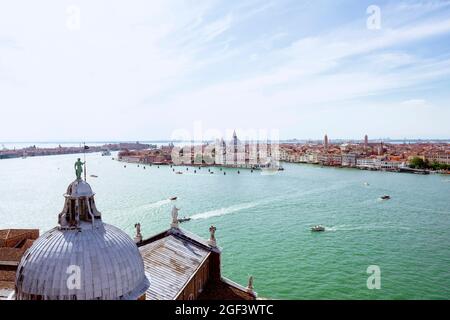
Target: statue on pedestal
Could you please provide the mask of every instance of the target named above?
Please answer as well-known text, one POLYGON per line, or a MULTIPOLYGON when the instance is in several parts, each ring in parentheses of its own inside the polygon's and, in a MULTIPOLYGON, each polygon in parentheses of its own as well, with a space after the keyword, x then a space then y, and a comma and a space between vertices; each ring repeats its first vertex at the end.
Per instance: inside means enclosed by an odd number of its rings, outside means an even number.
POLYGON ((136 235, 134 239, 136 243, 138 243, 142 241, 141 227, 140 223, 136 223, 135 225, 136 231, 136 235))
POLYGON ((172 220, 171 227, 173 228, 177 228, 179 227, 178 214, 179 209, 174 206, 172 210, 172 220))
POLYGON ((81 175, 83 171, 83 166, 85 163, 80 160, 82 159, 78 158, 74 165, 76 176, 77 180, 81 180, 81 175))
POLYGON ((250 276, 248 280, 248 283, 247 288, 249 291, 253 291, 254 287, 253 284, 254 280, 253 276, 250 276))
POLYGON ((216 240, 215 235, 216 227, 212 226, 209 228, 210 234, 210 239, 208 240, 208 244, 215 247, 216 245, 216 240))

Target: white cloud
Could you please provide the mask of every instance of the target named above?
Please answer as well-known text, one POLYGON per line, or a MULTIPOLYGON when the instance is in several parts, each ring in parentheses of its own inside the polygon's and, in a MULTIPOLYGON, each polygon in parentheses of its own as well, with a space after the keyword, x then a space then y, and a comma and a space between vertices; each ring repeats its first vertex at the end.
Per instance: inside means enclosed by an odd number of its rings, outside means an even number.
POLYGON ((411 100, 406 100, 401 102, 401 106, 408 107, 424 107, 429 105, 425 99, 409 99, 411 100))
MULTIPOLYGON (((49 5, 28 1, 27 11, 22 5, 11 2, 0 3, 0 116, 7 120, 0 128, 0 138, 17 140, 38 137, 42 139, 134 139, 167 137, 175 129, 200 119, 210 127, 275 127, 303 138, 303 131, 297 123, 303 123, 304 114, 311 118, 327 116, 320 110, 326 106, 336 106, 337 111, 344 102, 362 110, 365 104, 372 105, 374 99, 386 94, 402 93, 406 105, 418 99, 411 99, 411 92, 432 82, 450 79, 450 61, 448 56, 424 56, 421 50, 411 50, 425 40, 429 41, 450 33, 450 19, 438 11, 446 6, 436 1, 411 2, 383 7, 383 30, 375 31, 365 30, 365 11, 361 15, 361 19, 328 31, 313 32, 305 37, 296 36, 295 30, 279 29, 257 33, 268 20, 262 19, 252 26, 252 19, 267 13, 266 19, 277 4, 251 0, 224 8, 227 2, 210 1, 138 0, 129 5, 121 1, 79 1, 81 12, 81 31, 71 33, 65 26, 67 1, 47 1, 49 5), (73 130, 73 123, 77 116, 84 117, 73 130), (23 125, 18 131, 17 120, 23 125), (354 101, 364 101, 359 106, 354 101)), ((333 124, 337 127, 349 125, 353 117, 348 117, 348 123, 333 124)), ((335 116, 317 123, 332 123, 335 116)), ((391 108, 399 103, 383 103, 391 108)))

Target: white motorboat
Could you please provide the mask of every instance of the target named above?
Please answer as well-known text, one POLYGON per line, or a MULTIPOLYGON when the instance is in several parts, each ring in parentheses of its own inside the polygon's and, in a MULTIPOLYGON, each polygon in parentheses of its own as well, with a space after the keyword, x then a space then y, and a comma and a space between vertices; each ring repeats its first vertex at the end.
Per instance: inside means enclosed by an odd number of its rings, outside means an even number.
POLYGON ((325 227, 321 225, 317 225, 311 228, 312 233, 313 232, 321 232, 325 231, 325 227))
POLYGON ((264 175, 273 175, 275 174, 282 169, 278 164, 274 163, 272 159, 270 157, 269 160, 264 164, 259 165, 259 167, 261 170, 261 174, 264 175))

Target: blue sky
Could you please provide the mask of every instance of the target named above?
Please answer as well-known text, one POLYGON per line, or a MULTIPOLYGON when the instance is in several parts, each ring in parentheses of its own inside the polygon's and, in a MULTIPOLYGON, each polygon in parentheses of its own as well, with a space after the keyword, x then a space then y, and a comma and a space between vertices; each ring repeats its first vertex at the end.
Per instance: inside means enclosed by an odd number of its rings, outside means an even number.
POLYGON ((135 140, 170 138, 174 131, 181 129, 192 130, 195 122, 201 122, 203 128, 224 131, 232 129, 277 129, 281 138, 320 138, 326 133, 332 138, 362 138, 365 133, 374 138, 450 138, 450 99, 450 1, 402 1, 284 0, 270 1, 250 0, 238 1, 202 0, 180 1, 169 0, 95 1, 14 1, 0 0, 0 141, 55 140, 135 140), (381 29, 367 29, 367 8, 372 4, 381 9, 381 29), (67 24, 73 17, 72 5, 80 12, 79 27, 67 24))

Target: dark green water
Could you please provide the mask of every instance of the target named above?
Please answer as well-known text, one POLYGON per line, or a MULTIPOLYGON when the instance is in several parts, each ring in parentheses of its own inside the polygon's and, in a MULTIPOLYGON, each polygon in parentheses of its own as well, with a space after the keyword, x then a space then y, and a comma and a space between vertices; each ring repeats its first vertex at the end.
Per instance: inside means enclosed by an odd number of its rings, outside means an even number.
MULTIPOLYGON (((128 164, 127 168, 108 157, 92 154, 88 158, 88 172, 100 177, 88 179, 96 194, 97 205, 106 222, 117 225, 133 235, 133 224, 141 221, 144 237, 169 228, 171 204, 167 199, 172 196, 179 196, 176 205, 181 208, 180 215, 194 218, 181 226, 207 239, 210 224, 217 226, 216 238, 223 251, 223 274, 245 286, 249 274, 255 276, 255 288, 260 297, 296 299, 450 299, 450 177, 439 175, 426 176, 317 167, 309 165, 285 164, 285 172, 272 176, 264 176, 244 170, 226 170, 227 176, 215 168, 216 174, 210 175, 204 168, 195 174, 192 167, 182 175, 175 175, 169 167, 139 167, 128 164), (378 265, 381 270, 381 290, 368 290, 366 283, 368 276, 366 270, 369 265, 378 265), (324 224, 328 229, 323 233, 311 233, 309 228, 316 224, 324 224), (380 201, 379 197, 385 194, 391 195, 392 200, 380 201)), ((61 156, 5 160, 0 161, 0 228, 15 227, 37 227, 44 231, 56 225, 57 215, 63 207, 63 194, 68 184, 74 179, 73 166, 76 156, 61 156)))

